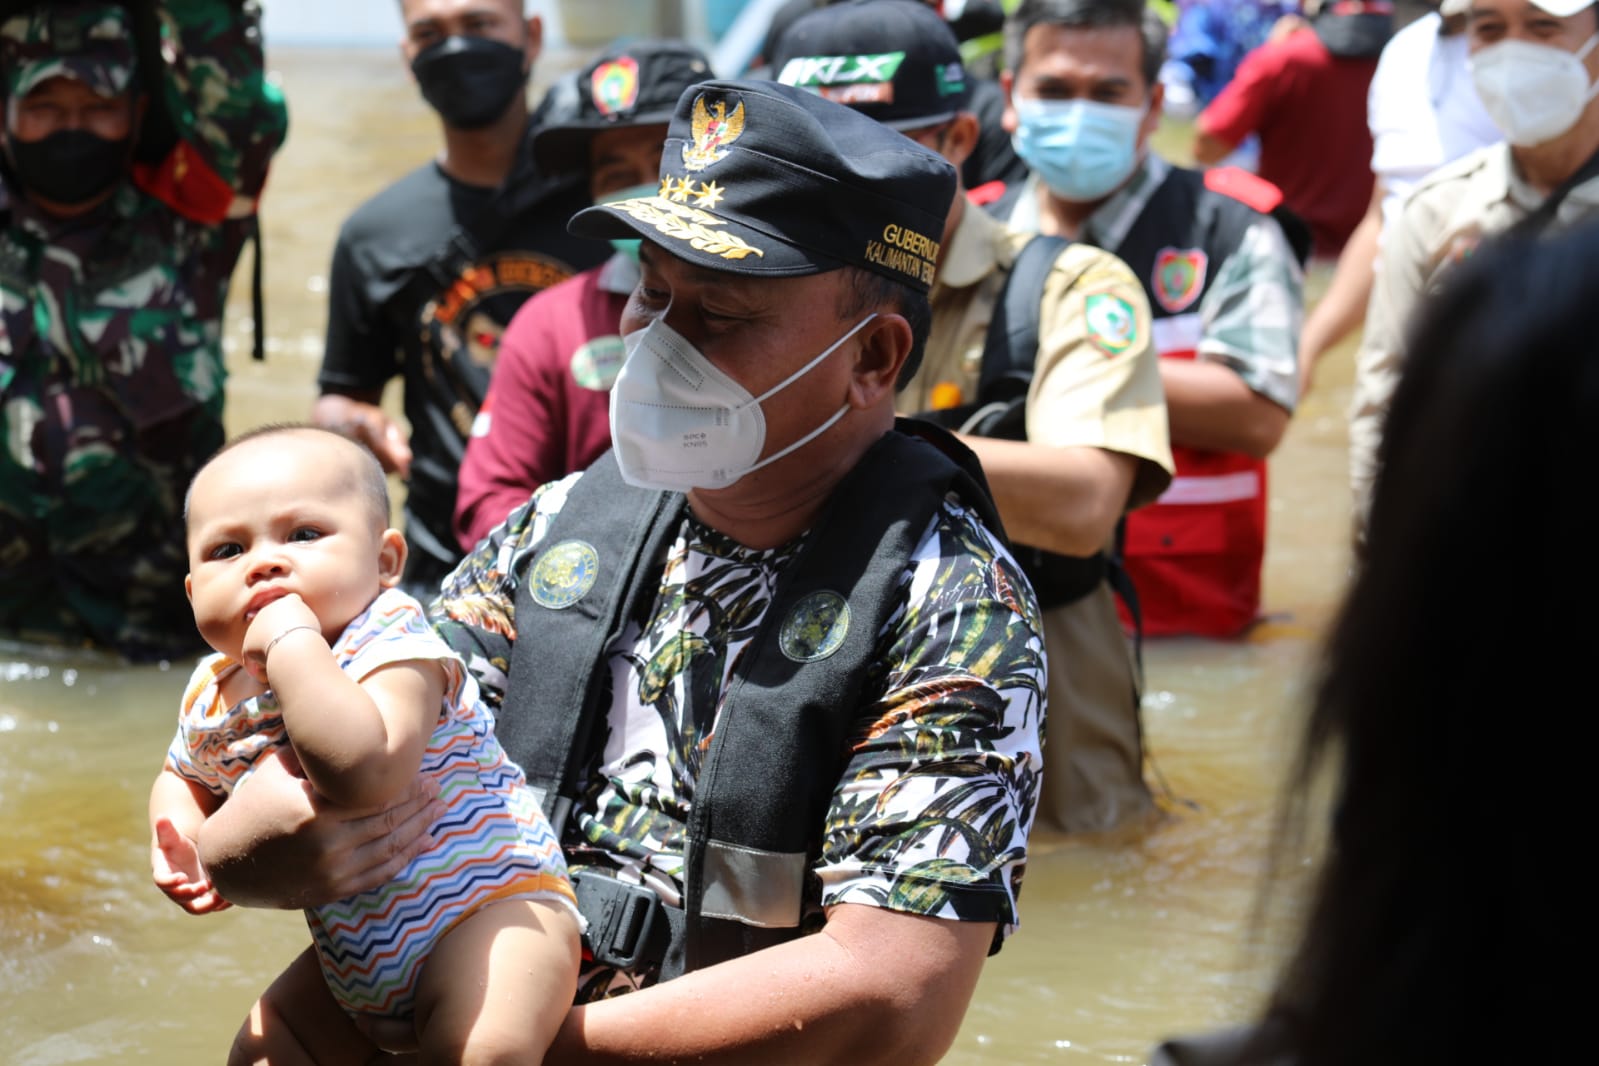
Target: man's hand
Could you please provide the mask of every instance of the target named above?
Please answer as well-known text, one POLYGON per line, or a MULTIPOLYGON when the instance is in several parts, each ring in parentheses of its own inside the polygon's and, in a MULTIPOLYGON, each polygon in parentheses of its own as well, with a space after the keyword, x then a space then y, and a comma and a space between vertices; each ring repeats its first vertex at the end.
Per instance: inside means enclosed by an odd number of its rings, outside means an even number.
POLYGON ((291 749, 283 748, 263 758, 253 773, 203 826, 198 839, 200 857, 218 892, 236 904, 291 909, 327 903, 383 885, 430 845, 430 826, 445 810, 437 800, 437 784, 419 776, 395 805, 379 809, 340 808, 321 797, 303 776, 291 749))
POLYGON ((318 399, 313 409, 312 422, 318 426, 335 431, 368 447, 380 461, 386 473, 395 473, 404 478, 409 476, 412 454, 406 433, 375 403, 337 394, 325 394, 318 399))

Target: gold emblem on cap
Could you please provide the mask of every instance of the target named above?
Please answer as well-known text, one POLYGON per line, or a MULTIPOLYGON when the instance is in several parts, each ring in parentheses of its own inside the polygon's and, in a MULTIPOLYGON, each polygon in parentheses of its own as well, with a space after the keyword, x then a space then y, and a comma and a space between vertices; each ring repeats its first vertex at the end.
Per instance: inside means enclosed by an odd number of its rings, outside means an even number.
POLYGON ((736 105, 731 115, 727 113, 727 100, 717 100, 713 109, 708 107, 703 93, 694 102, 691 127, 693 144, 682 147, 682 160, 686 169, 698 171, 727 156, 727 148, 742 135, 746 123, 742 101, 736 105))
POLYGON ((732 234, 710 228, 727 225, 724 220, 686 203, 688 196, 694 195, 703 201, 703 189, 697 194, 689 181, 683 188, 669 178, 662 178, 661 195, 611 202, 606 208, 625 213, 638 222, 648 225, 665 236, 686 242, 695 249, 729 259, 742 259, 752 254, 764 258, 764 252, 732 234))

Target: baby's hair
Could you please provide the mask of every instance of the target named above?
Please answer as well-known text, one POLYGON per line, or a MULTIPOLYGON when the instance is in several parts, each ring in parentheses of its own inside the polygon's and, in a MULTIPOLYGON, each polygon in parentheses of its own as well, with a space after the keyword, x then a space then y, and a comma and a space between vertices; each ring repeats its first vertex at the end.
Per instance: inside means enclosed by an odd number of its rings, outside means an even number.
MULTIPOLYGON (((387 480, 380 462, 370 450, 361 444, 333 431, 306 423, 282 422, 262 425, 241 433, 227 442, 201 466, 202 471, 219 457, 243 444, 263 438, 289 433, 321 434, 343 443, 360 454, 362 491, 371 506, 378 528, 386 528, 390 521, 390 503, 387 480)), ((186 526, 188 522, 194 481, 198 478, 198 470, 185 494, 183 514, 186 526)))

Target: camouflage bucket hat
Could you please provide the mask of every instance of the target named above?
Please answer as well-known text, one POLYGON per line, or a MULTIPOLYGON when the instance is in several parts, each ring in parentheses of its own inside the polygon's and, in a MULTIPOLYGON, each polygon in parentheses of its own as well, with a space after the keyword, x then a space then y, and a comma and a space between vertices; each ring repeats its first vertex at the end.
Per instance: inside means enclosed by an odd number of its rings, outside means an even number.
POLYGON ((7 96, 23 96, 48 79, 56 77, 74 78, 103 96, 120 96, 132 83, 136 65, 136 51, 128 16, 122 7, 106 3, 40 3, 27 12, 8 17, 0 25, 0 87, 7 96))

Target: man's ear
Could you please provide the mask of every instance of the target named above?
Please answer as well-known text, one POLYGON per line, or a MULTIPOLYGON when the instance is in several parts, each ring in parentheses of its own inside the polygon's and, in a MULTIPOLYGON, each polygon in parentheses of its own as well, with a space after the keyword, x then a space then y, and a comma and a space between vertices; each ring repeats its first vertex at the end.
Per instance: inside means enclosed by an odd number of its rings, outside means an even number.
POLYGON ((861 410, 871 409, 881 405, 886 395, 892 404, 900 372, 911 351, 913 336, 910 324, 901 314, 881 312, 860 331, 861 342, 852 369, 848 401, 853 408, 861 410))
POLYGON ((531 73, 532 68, 542 51, 543 39, 543 28, 541 16, 535 14, 528 17, 525 24, 527 36, 527 41, 525 46, 526 70, 531 73))
POLYGON ((943 152, 944 158, 959 170, 975 150, 981 134, 980 122, 973 112, 962 111, 958 113, 946 131, 943 152))
POLYGON ((1018 130, 1019 121, 1016 113, 1013 96, 1014 80, 1014 73, 1008 70, 1001 72, 999 81, 1004 93, 1005 101, 1005 106, 1002 118, 1002 128, 1008 133, 1014 134, 1018 130))
POLYGON ((1152 136, 1159 127, 1163 111, 1164 95, 1164 85, 1158 81, 1151 87, 1148 111, 1143 120, 1140 132, 1140 145, 1147 144, 1148 138, 1152 136))
POLYGON ((385 588, 392 588, 398 585, 402 576, 408 551, 408 547, 402 532, 393 528, 388 528, 381 533, 379 559, 379 583, 385 588))

